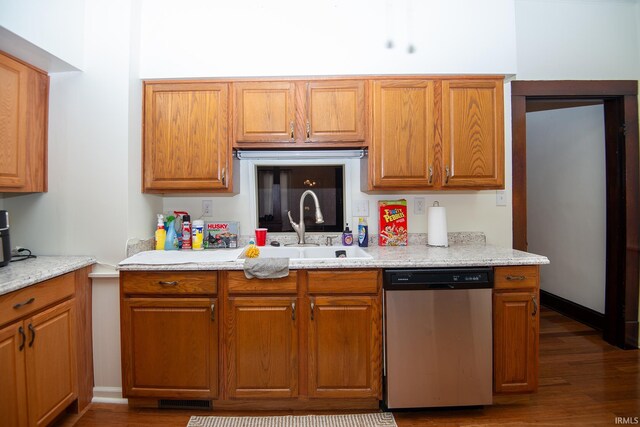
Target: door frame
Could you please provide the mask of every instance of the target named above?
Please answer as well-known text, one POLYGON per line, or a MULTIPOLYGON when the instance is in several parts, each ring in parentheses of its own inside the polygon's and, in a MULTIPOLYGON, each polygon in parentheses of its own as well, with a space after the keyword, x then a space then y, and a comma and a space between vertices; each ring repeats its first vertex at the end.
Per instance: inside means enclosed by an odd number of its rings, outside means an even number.
POLYGON ((526 139, 526 102, 533 99, 568 100, 598 99, 603 101, 605 117, 606 198, 606 264, 605 319, 602 337, 608 342, 623 348, 638 348, 638 300, 640 279, 639 270, 640 247, 639 222, 639 194, 640 190, 638 126, 638 81, 511 81, 512 136, 513 248, 527 251, 526 139))

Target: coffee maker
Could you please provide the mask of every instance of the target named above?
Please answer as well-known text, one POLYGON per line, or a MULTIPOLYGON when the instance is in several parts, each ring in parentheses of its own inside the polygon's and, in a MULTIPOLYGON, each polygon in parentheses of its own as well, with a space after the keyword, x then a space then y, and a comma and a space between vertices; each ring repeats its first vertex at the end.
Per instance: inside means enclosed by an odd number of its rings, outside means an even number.
POLYGON ((5 210, 0 210, 0 267, 8 265, 11 260, 11 248, 9 234, 9 223, 8 212, 5 210))

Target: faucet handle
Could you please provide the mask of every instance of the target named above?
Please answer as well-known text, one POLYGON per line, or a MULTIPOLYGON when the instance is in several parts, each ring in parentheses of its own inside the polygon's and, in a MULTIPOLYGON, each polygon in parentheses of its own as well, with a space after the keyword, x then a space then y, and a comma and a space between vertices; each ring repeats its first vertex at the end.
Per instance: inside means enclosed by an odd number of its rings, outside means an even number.
POLYGON ((297 233, 299 231, 300 225, 294 222, 292 217, 291 215, 291 211, 288 211, 288 216, 291 224, 293 228, 297 233))

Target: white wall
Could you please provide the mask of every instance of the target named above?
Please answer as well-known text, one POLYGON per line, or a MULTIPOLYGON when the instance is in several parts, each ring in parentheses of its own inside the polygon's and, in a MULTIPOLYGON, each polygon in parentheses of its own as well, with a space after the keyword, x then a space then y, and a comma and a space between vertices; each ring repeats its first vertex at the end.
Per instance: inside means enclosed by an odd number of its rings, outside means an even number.
POLYGON ((606 212, 605 200, 606 196, 604 130, 604 110, 602 105, 527 113, 527 192, 528 242, 530 251, 545 254, 552 264, 541 266, 541 289, 602 313, 605 306, 606 212))
POLYGON ((443 0, 401 2, 382 0, 363 0, 302 2, 294 0, 213 2, 206 0, 189 0, 179 3, 169 0, 142 0, 142 33, 141 74, 142 78, 295 75, 418 73, 486 73, 509 74, 515 72, 515 24, 513 0, 459 0, 454 2, 443 0), (409 31, 416 49, 414 54, 407 54, 409 31), (386 41, 391 36, 396 48, 385 49, 386 41), (412 4, 413 8, 408 12, 406 4, 412 4))
POLYGON ((640 78, 640 48, 638 22, 638 1, 628 0, 515 0, 518 80, 587 79, 601 79, 605 80, 624 79, 634 80, 640 78))
POLYGON ((46 70, 65 71, 82 68, 84 61, 84 11, 85 0, 61 0, 49 1, 27 0, 0 0, 0 47, 4 50, 46 70), (29 54, 29 59, 23 56, 29 54))

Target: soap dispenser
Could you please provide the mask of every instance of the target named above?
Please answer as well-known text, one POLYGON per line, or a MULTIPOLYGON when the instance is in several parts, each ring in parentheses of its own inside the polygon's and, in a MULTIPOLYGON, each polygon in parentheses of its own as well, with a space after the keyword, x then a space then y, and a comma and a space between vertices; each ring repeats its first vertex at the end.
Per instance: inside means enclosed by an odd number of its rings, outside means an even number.
POLYGON ((344 246, 351 246, 353 243, 353 236, 352 232, 349 228, 348 223, 347 223, 342 235, 342 242, 344 246))

